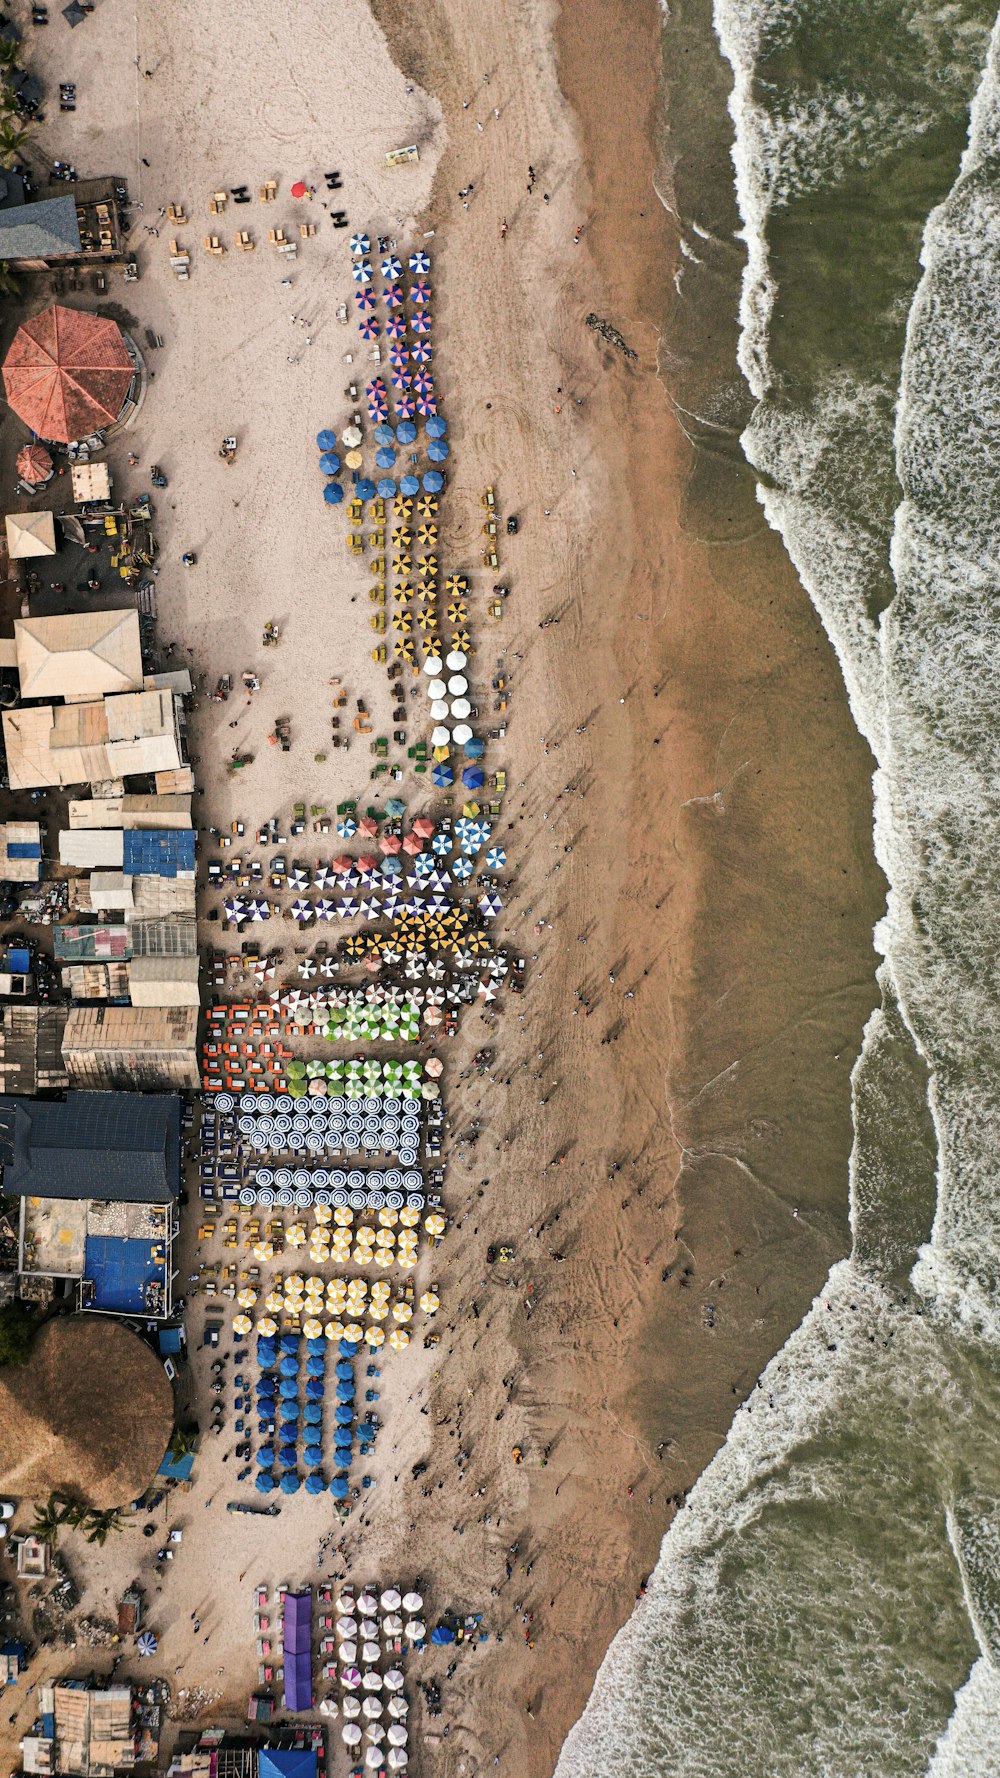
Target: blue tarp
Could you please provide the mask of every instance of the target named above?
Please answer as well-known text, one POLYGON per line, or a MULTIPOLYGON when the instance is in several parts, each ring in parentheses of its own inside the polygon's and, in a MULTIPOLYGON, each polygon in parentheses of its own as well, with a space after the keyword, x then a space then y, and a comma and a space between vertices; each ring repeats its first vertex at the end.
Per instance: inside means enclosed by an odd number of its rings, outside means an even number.
POLYGON ((178 1354, 182 1351, 183 1331, 181 1327, 168 1327, 158 1330, 158 1348, 162 1356, 178 1354))
POLYGON ((157 1475, 182 1482, 189 1480, 194 1464, 194 1453, 189 1453, 179 1458, 173 1458, 168 1450, 159 1467, 157 1475))
POLYGON ((153 1245, 158 1245, 162 1253, 162 1243, 111 1236, 87 1236, 84 1245, 84 1278, 93 1283, 94 1291, 90 1306, 96 1309, 124 1313, 143 1313, 146 1309, 145 1287, 147 1283, 157 1281, 164 1286, 166 1282, 164 1261, 153 1261, 153 1245))
POLYGON ((149 829, 133 830, 125 829, 123 836, 123 870, 126 875, 149 874, 172 879, 183 873, 193 873, 195 869, 195 833, 193 829, 173 829, 163 830, 149 829))
POLYGON ((316 1778, 317 1768, 315 1751, 303 1749, 283 1749, 261 1748, 258 1757, 258 1778, 316 1778))

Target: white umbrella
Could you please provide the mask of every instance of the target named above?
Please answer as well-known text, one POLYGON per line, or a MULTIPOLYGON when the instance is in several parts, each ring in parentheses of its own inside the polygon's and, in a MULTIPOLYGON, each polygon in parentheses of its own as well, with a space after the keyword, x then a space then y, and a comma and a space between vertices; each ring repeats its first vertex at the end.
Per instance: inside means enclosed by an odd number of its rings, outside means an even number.
POLYGON ((468 690, 468 680, 463 674, 454 674, 449 677, 447 684, 448 693, 452 696, 464 696, 468 690))
POLYGON ((389 1727, 387 1739, 392 1747, 405 1747, 407 1740, 407 1730, 400 1725, 394 1724, 389 1727))
POLYGON ((424 1638, 426 1631, 426 1627, 423 1621, 415 1618, 407 1620, 405 1632, 409 1639, 415 1641, 419 1641, 424 1638))
POLYGON ((395 1588, 389 1588, 381 1593, 380 1603, 383 1610, 387 1612, 393 1612, 398 1609, 401 1602, 401 1596, 395 1588))
POLYGON ((445 721, 449 714, 449 704, 443 699, 435 699, 430 706, 430 712, 432 719, 435 723, 441 723, 445 721))
POLYGON ((423 670, 432 678, 440 676, 442 670, 442 662, 437 656, 429 655, 425 660, 423 664, 423 670))
POLYGON ((366 1750, 365 1761, 366 1765, 371 1768, 378 1768, 382 1763, 382 1754, 381 1749, 377 1746, 373 1745, 366 1750))
POLYGON ((396 1614, 391 1614, 383 1620, 383 1635, 390 1637, 395 1637, 402 1633, 403 1626, 402 1621, 396 1614))
POLYGON ((374 1595, 370 1591, 365 1591, 359 1596, 358 1603, 358 1609, 363 1613, 365 1617, 369 1617, 377 1610, 377 1601, 374 1595))
POLYGON ((398 1691, 403 1688, 404 1680, 402 1672, 398 1669, 390 1669, 384 1676, 384 1683, 387 1690, 394 1691, 398 1691))
POLYGON ((362 1633, 365 1639, 369 1641, 375 1641, 378 1636, 378 1627, 377 1622, 373 1619, 366 1619, 362 1626, 362 1633))
POLYGON ((355 1635, 357 1627, 354 1618, 345 1613, 337 1619, 336 1628, 339 1635, 346 1637, 351 1637, 355 1635))
POLYGON ((428 696, 434 700, 442 699, 446 696, 447 690, 445 681, 439 678, 430 679, 427 689, 428 696))
POLYGON ((357 1656, 357 1645, 355 1641, 351 1640, 340 1642, 339 1649, 339 1656, 342 1663, 352 1665, 356 1662, 357 1656))
POLYGON ((364 1642, 362 1650, 362 1657, 366 1664, 372 1664, 378 1661, 381 1651, 378 1643, 373 1642, 364 1642))
POLYGON ((406 1751, 400 1748, 392 1747, 389 1751, 387 1758, 388 1765, 395 1770, 403 1770, 406 1766, 408 1762, 408 1755, 406 1751))
POLYGON ((346 427, 341 435, 343 443, 350 448, 356 448, 362 443, 362 435, 359 428, 352 424, 346 427))
POLYGON ((446 665, 450 671, 459 672, 466 666, 467 660, 466 653, 461 650, 457 649, 449 653, 446 659, 446 665))
POLYGON ((365 1732, 367 1739, 372 1743, 376 1745, 384 1740, 386 1736, 386 1729, 384 1725, 377 1721, 373 1721, 367 1725, 365 1732))
POLYGON ((455 728, 453 737, 457 745, 464 746, 472 737, 472 729, 465 723, 461 723, 455 728))
POLYGON ((362 1741, 362 1732, 357 1723, 348 1721, 344 1725, 341 1732, 344 1743, 349 1746, 355 1746, 362 1741))
POLYGON ((432 731, 431 740, 433 747, 448 746, 451 737, 448 729, 442 726, 437 726, 432 731))
POLYGON ((402 1720, 407 1717, 409 1710, 408 1700, 403 1696, 397 1696, 389 1698, 388 1709, 389 1713, 395 1720, 402 1720))
POLYGON ((371 1720, 376 1720, 382 1716, 384 1709, 383 1701, 373 1696, 365 1697, 362 1709, 365 1717, 371 1720))
POLYGON ((361 1712, 361 1705, 358 1699, 351 1695, 349 1695, 343 1699, 343 1713, 346 1719, 354 1719, 360 1716, 361 1712))
POLYGON ((378 1691, 382 1689, 383 1681, 382 1676, 376 1671, 366 1672, 361 1683, 363 1687, 366 1691, 378 1691))
POLYGON ((336 1602, 337 1610, 346 1615, 355 1613, 356 1608, 356 1603, 353 1594, 346 1591, 344 1591, 339 1594, 336 1602))
POLYGON ((454 717, 464 723, 471 713, 471 705, 468 699, 464 697, 458 697, 453 700, 451 706, 451 712, 454 717))

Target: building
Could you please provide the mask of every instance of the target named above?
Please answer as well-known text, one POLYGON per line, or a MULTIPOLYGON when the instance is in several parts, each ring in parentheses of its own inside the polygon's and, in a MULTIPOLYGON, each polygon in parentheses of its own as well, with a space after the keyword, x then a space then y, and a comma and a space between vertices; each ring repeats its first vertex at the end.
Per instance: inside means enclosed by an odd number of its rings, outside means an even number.
POLYGON ((51 1004, 33 1005, 20 1002, 0 1003, 0 1093, 33 1097, 37 1094, 63 1092, 69 1084, 62 1058, 62 1043, 68 1012, 67 1007, 51 1004))
POLYGON ((9 781, 12 790, 91 783, 102 784, 129 776, 176 769, 182 765, 184 723, 180 698, 165 690, 143 690, 70 705, 39 704, 4 712, 3 725, 9 781))
POLYGON ((40 823, 32 821, 19 821, 0 824, 0 881, 29 884, 40 882, 42 877, 41 837, 40 823))
POLYGON ((0 260, 20 272, 110 264, 123 257, 124 241, 119 195, 124 186, 112 177, 76 182, 72 193, 23 203, 11 208, 0 208, 0 260))
MULTIPOLYGON (((141 690, 143 678, 138 612, 134 608, 105 611, 94 610, 65 615, 19 619, 14 625, 21 700, 62 699, 82 702, 110 694, 141 690)), ((11 515, 18 519, 35 515, 11 515)))
POLYGON ((117 870, 129 877, 151 875, 168 878, 185 877, 193 879, 195 874, 195 833, 189 828, 97 828, 64 830, 59 837, 59 856, 62 864, 78 869, 103 868, 117 870))
POLYGON ((5 521, 8 557, 13 560, 56 555, 58 550, 54 515, 50 510, 6 514, 5 521))
POLYGON ((94 828, 186 828, 191 826, 191 794, 127 794, 113 797, 97 797, 70 801, 68 806, 69 824, 72 830, 94 828))
POLYGON ((21 1743, 23 1769, 26 1774, 68 1774, 75 1778, 113 1778, 116 1772, 132 1770, 136 1762, 137 1723, 131 1687, 125 1684, 94 1690, 87 1681, 68 1679, 52 1685, 39 1685, 39 1706, 42 1723, 42 1735, 25 1737, 21 1743))
POLYGON ((4 1194, 20 1199, 19 1269, 22 1274, 50 1278, 78 1288, 80 1306, 106 1312, 162 1316, 169 1313, 171 1294, 171 1252, 181 1175, 179 1101, 175 1094, 68 1092, 64 1100, 49 1102, 10 1096, 0 1099, 0 1142, 4 1194))
POLYGON ((99 1092, 117 1089, 126 1091, 157 1092, 173 1089, 197 1090, 200 1084, 196 1052, 198 1013, 197 1006, 163 1007, 73 1007, 69 1013, 63 1043, 63 1059, 73 1086, 99 1092))
POLYGON ((139 381, 139 368, 117 324, 109 318, 53 304, 19 326, 3 365, 3 381, 8 404, 38 439, 66 443, 81 439, 116 422, 133 399, 133 384, 139 381))

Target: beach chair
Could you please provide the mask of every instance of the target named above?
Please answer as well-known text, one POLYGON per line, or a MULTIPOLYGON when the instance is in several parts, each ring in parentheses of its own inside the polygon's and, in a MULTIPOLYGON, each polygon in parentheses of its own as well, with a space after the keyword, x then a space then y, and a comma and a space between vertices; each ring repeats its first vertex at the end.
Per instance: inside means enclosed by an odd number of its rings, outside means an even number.
POLYGON ((255 244, 247 230, 242 230, 237 233, 236 238, 237 244, 242 251, 247 252, 251 252, 255 250, 255 244))

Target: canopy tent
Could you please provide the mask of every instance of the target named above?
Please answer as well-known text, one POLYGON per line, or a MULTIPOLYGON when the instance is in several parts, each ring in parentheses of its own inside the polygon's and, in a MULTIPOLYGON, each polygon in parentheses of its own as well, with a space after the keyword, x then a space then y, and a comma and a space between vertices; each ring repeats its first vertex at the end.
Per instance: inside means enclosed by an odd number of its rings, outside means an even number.
POLYGON ((295 1712, 307 1710, 312 1706, 311 1645, 311 1595, 309 1591, 297 1593, 286 1593, 284 1601, 283 1639, 284 1647, 284 1704, 286 1709, 295 1712))
POLYGON ((115 422, 123 409, 135 368, 117 323, 107 318, 54 304, 19 327, 3 365, 3 381, 8 403, 38 437, 68 443, 115 422))
POLYGON ((8 552, 10 559, 22 559, 32 557, 56 555, 58 546, 56 540, 53 514, 49 511, 10 513, 5 518, 8 552))

